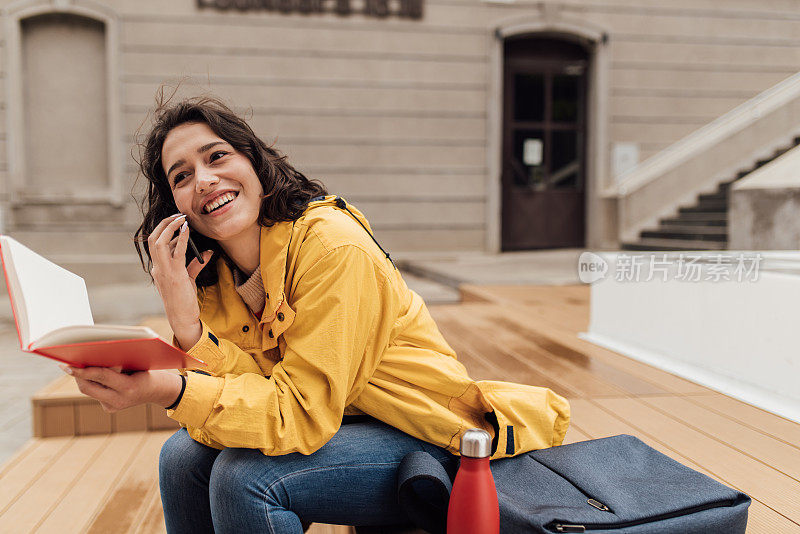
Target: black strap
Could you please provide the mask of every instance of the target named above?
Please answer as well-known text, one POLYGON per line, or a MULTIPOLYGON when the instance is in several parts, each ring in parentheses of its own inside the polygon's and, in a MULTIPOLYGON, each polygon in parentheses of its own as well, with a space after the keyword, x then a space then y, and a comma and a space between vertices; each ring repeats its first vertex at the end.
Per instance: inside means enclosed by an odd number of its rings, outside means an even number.
POLYGON ((166 410, 172 410, 176 408, 180 403, 184 394, 186 386, 187 381, 185 375, 179 375, 182 381, 181 389, 179 394, 176 400, 170 406, 166 407, 166 410))
POLYGON ((447 473, 441 464, 429 453, 421 451, 416 451, 405 455, 398 469, 397 488, 398 499, 400 507, 414 525, 432 534, 446 534, 447 512, 452 485, 447 473))
MULTIPOLYGON (((338 196, 336 196, 334 200, 337 207, 348 212, 353 218, 368 234, 388 260, 389 260, 396 269, 396 266, 390 256, 382 247, 371 232, 366 227, 348 208, 345 200, 338 196)), ((315 197, 309 200, 309 203, 325 199, 325 195, 315 197)))

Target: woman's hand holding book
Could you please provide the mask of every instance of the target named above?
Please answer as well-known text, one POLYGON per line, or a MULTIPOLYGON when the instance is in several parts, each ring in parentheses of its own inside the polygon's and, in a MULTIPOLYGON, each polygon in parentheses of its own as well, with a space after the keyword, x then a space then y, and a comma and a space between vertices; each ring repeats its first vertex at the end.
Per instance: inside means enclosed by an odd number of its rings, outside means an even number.
POLYGON ((99 401, 105 411, 111 413, 144 403, 153 403, 166 408, 174 403, 181 391, 182 383, 181 376, 173 372, 160 370, 127 373, 115 368, 92 367, 80 368, 63 365, 62 370, 74 377, 81 392, 99 401))

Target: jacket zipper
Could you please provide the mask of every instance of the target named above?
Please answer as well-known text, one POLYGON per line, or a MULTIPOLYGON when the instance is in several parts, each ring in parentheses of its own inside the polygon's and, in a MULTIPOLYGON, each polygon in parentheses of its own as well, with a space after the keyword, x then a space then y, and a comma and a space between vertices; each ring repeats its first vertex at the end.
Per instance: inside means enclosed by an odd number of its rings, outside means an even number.
MULTIPOLYGON (((673 512, 639 520, 613 524, 590 523, 582 524, 572 524, 556 520, 547 525, 557 532, 572 533, 576 532, 580 533, 590 530, 596 530, 601 529, 605 530, 625 528, 631 526, 655 522, 698 512, 713 508, 726 507, 734 506, 736 500, 731 500, 719 501, 680 510, 673 512)), ((598 507, 593 504, 589 502, 593 506, 598 507)), ((599 501, 594 501, 600 504, 599 501)))

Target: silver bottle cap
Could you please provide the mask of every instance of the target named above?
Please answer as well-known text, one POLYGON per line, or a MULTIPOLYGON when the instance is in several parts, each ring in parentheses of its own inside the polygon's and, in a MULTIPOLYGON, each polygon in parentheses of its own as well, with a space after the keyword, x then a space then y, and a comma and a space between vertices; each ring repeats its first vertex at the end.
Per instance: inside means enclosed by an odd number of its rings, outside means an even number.
POLYGON ((474 428, 465 431, 461 438, 460 452, 462 456, 474 458, 482 458, 491 456, 491 450, 492 440, 490 434, 480 429, 474 428))

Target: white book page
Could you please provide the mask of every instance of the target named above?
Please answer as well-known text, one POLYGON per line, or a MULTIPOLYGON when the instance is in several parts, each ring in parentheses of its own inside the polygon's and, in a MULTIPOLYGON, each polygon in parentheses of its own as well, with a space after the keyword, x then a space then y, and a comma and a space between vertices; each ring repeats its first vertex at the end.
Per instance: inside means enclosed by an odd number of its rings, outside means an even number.
POLYGON ((2 258, 4 273, 11 304, 18 330, 18 334, 21 346, 26 346, 25 340, 29 339, 28 330, 27 314, 21 294, 11 252, 11 245, 9 245, 5 236, 0 236, 0 255, 2 258))
POLYGON ((42 257, 10 237, 4 235, 0 240, 4 258, 11 257, 12 266, 6 261, 7 274, 17 282, 10 289, 12 299, 19 302, 16 308, 24 348, 28 348, 32 342, 47 333, 65 326, 80 325, 92 325, 93 321, 84 279, 42 257))
POLYGON ((63 327, 48 333, 38 339, 31 345, 31 349, 86 342, 157 338, 158 336, 153 330, 147 327, 106 325, 77 325, 63 327))

